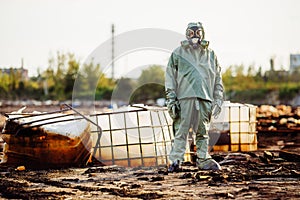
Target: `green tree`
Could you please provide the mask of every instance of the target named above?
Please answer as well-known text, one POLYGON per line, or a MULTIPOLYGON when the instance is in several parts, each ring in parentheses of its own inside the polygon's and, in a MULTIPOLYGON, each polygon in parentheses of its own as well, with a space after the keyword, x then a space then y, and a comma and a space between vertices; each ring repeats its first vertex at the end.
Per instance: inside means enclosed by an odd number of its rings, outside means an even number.
POLYGON ((125 101, 129 100, 134 88, 136 84, 137 83, 133 80, 129 78, 125 78, 121 77, 117 82, 117 84, 113 92, 113 99, 117 100, 121 100, 125 101))
POLYGON ((66 61, 67 59, 65 54, 61 54, 60 52, 57 52, 57 67, 55 73, 54 79, 55 83, 54 91, 56 98, 56 99, 61 100, 65 100, 66 98, 64 91, 64 80, 66 72, 66 61))
POLYGON ((90 63, 84 63, 82 66, 82 70, 79 71, 77 77, 77 78, 80 83, 80 88, 78 88, 79 92, 79 97, 87 97, 94 96, 96 92, 95 90, 97 87, 98 80, 102 74, 100 70, 100 66, 99 64, 95 65, 92 60, 90 63))
POLYGON ((70 53, 64 54, 57 51, 56 57, 50 57, 48 61, 49 64, 47 69, 40 75, 37 80, 40 88, 44 91, 43 99, 49 99, 62 100, 71 99, 75 80, 76 79, 80 64, 80 61, 76 59, 74 54, 70 53))
POLYGON ((165 96, 164 80, 164 71, 161 66, 157 65, 153 65, 148 68, 142 71, 142 72, 137 82, 137 88, 134 92, 131 98, 130 103, 144 103, 148 100, 154 100, 158 98, 161 98, 165 96))
POLYGON ((80 63, 77 59, 76 61, 74 54, 70 54, 69 52, 68 57, 68 67, 64 80, 64 88, 65 98, 67 99, 71 99, 73 90, 74 83, 77 76, 78 71, 79 69, 80 63))
POLYGON ((9 92, 9 75, 0 71, 0 97, 3 99, 8 99, 6 100, 10 99, 9 92))
POLYGON ((96 95, 95 99, 99 100, 103 99, 108 100, 110 100, 114 89, 116 84, 116 83, 113 79, 109 78, 107 78, 105 74, 101 72, 101 73, 98 80, 97 86, 96 95))

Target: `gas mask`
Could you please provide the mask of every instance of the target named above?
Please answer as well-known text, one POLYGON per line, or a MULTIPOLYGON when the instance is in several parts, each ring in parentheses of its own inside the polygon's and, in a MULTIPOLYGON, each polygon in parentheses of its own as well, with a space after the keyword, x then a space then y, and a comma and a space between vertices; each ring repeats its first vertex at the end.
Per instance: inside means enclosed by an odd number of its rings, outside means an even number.
POLYGON ((189 23, 187 28, 186 31, 186 37, 189 42, 190 45, 195 49, 199 48, 199 46, 203 46, 202 44, 204 41, 204 30, 201 23, 199 22, 195 23, 189 23))

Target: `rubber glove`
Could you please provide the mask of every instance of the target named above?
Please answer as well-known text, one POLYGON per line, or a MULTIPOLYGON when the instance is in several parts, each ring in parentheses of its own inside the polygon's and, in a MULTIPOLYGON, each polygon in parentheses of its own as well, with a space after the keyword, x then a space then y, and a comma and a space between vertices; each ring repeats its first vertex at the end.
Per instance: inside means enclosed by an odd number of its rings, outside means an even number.
POLYGON ((222 110, 222 108, 223 100, 221 99, 215 99, 215 101, 213 103, 213 107, 212 114, 216 120, 218 118, 222 110))

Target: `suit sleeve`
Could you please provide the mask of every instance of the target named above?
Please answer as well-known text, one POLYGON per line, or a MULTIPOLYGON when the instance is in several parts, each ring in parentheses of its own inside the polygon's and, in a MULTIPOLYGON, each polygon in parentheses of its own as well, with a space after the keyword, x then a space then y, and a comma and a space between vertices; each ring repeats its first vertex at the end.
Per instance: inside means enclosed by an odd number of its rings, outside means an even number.
POLYGON ((224 96, 224 89, 223 85, 221 72, 221 68, 218 61, 216 56, 215 55, 215 60, 216 72, 215 70, 216 75, 215 79, 214 90, 213 95, 214 99, 219 99, 223 100, 224 96))
POLYGON ((177 85, 176 76, 177 78, 177 59, 175 54, 173 52, 171 56, 170 56, 168 64, 166 69, 165 80, 165 87, 167 103, 168 105, 168 101, 175 101, 177 97, 176 95, 177 85))

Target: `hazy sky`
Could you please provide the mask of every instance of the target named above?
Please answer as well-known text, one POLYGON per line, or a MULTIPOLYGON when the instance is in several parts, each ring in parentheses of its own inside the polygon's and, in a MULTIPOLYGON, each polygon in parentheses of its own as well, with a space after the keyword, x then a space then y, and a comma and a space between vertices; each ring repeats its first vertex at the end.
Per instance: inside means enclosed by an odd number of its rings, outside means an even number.
MULTIPOLYGON (((152 28, 165 29, 184 34, 186 26, 190 21, 201 21, 206 31, 206 39, 210 41, 210 47, 214 49, 224 70, 230 65, 238 64, 261 66, 265 69, 269 69, 269 61, 271 57, 275 57, 275 69, 289 68, 289 54, 294 53, 300 53, 300 1, 296 0, 191 0, 178 1, 174 0, 109 0, 105 1, 99 0, 0 0, 0 68, 9 67, 20 67, 22 58, 24 58, 24 67, 29 69, 30 74, 36 74, 38 68, 45 69, 48 65, 48 58, 59 50, 64 53, 72 52, 83 62, 90 53, 104 42, 111 38, 111 24, 115 23, 116 35, 137 29, 146 28, 152 28)), ((144 65, 148 63, 166 64, 169 54, 153 52, 153 56, 149 54, 129 55, 125 56, 116 63, 116 67, 133 67, 133 65, 144 65)), ((165 38, 157 38, 158 41, 165 38)))

